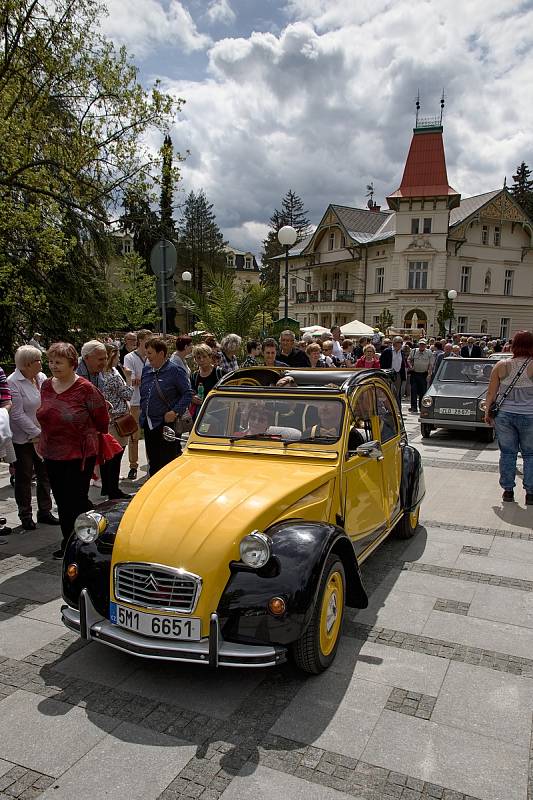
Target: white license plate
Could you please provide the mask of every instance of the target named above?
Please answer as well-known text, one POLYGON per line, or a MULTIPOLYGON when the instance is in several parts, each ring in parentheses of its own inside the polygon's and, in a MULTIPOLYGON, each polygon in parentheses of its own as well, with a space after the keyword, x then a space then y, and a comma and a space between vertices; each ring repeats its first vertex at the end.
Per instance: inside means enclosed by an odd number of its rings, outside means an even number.
POLYGON ((441 415, 467 416, 475 415, 475 410, 460 408, 462 409, 448 408, 440 408, 437 413, 441 415))
POLYGON ((197 618, 186 618, 167 615, 159 615, 138 611, 110 601, 110 621, 114 624, 145 636, 188 641, 199 641, 201 637, 201 620, 197 618))

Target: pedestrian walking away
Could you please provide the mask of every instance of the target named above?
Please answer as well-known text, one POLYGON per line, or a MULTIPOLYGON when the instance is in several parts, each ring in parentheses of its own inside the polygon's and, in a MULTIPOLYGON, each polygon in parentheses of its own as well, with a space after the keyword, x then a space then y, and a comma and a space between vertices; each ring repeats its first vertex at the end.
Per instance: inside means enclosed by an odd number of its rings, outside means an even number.
POLYGON ((523 459, 523 484, 526 494, 526 505, 533 505, 533 334, 529 331, 521 331, 512 338, 512 358, 496 362, 492 371, 486 398, 485 421, 495 427, 500 451, 499 470, 500 478, 499 482, 503 490, 502 500, 509 503, 514 500, 517 454, 521 452, 523 459), (494 410, 494 402, 498 406, 494 410))

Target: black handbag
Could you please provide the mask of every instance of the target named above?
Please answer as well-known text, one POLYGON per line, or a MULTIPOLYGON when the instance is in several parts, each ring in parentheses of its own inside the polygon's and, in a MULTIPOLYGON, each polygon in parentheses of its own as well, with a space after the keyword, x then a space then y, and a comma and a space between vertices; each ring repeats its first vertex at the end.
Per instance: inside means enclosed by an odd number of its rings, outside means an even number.
POLYGON ((494 419, 498 414, 503 403, 518 381, 524 371, 531 360, 529 357, 520 368, 512 381, 499 400, 492 402, 489 408, 489 415, 494 419))

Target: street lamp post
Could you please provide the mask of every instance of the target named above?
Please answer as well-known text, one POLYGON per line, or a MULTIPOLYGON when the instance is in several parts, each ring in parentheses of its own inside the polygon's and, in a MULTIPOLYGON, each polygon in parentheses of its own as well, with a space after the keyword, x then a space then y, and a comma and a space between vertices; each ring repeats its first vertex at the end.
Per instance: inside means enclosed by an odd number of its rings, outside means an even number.
POLYGON ((286 320, 288 317, 288 300, 289 299, 288 290, 289 256, 288 258, 289 248, 296 242, 297 236, 297 232, 291 225, 284 225, 278 232, 278 239, 281 245, 285 247, 285 275, 284 298, 284 316, 286 320))
MULTIPOLYGON (((181 278, 184 283, 190 284, 192 281, 192 276, 191 272, 187 271, 185 271, 181 274, 181 278)), ((185 312, 187 332, 188 334, 189 322, 189 312, 187 308, 186 307, 185 312)))
POLYGON ((453 306, 453 302, 457 299, 457 291, 453 289, 448 291, 447 296, 451 304, 450 308, 449 325, 448 335, 450 339, 452 335, 453 306))

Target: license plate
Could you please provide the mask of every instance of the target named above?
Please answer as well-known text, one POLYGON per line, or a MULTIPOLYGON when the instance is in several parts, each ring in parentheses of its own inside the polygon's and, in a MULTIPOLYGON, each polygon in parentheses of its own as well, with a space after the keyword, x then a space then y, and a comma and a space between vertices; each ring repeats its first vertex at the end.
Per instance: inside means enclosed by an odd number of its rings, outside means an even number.
POLYGON ((145 636, 188 641, 199 641, 201 637, 201 620, 197 618, 185 618, 166 615, 159 615, 138 611, 110 601, 110 621, 114 624, 145 636))
POLYGON ((461 409, 453 408, 441 408, 436 412, 440 415, 468 416, 475 415, 475 410, 471 409, 459 408, 461 409))

